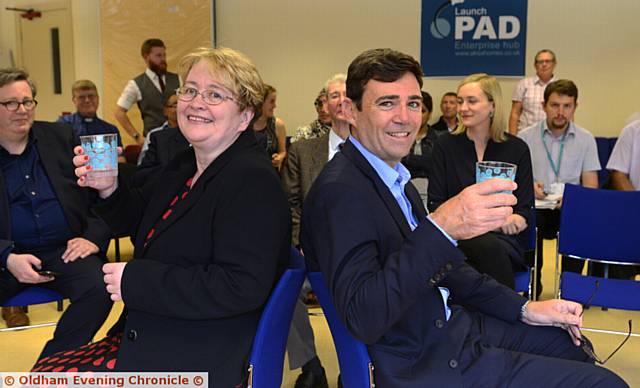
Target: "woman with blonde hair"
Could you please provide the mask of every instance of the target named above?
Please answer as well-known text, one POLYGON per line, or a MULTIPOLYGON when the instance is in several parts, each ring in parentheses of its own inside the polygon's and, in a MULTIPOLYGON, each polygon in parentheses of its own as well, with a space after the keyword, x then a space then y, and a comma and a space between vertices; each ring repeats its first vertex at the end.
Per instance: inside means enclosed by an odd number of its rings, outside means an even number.
POLYGON ((525 268, 524 255, 527 239, 527 227, 531 224, 534 202, 531 160, 529 149, 524 141, 507 133, 504 105, 500 85, 495 78, 483 73, 467 76, 458 87, 459 119, 460 124, 454 132, 440 136, 435 143, 433 151, 433 165, 429 178, 428 201, 430 211, 434 211, 438 206, 470 185, 476 183, 476 162, 483 161, 507 162, 517 166, 515 181, 519 186, 513 193, 518 200, 508 221, 499 229, 471 239, 459 241, 459 248, 465 252, 471 265, 509 287, 514 288, 514 272, 525 268))
POLYGON ((247 373, 246 364, 262 310, 272 289, 286 266, 290 247, 290 219, 288 203, 275 170, 247 127, 263 97, 262 81, 254 65, 243 55, 229 48, 203 48, 185 56, 180 62, 180 74, 184 82, 177 92, 178 100, 177 113, 180 130, 192 147, 181 152, 155 177, 151 177, 142 188, 131 188, 118 184, 114 177, 86 180, 88 158, 80 147, 76 147, 74 161, 79 185, 93 187, 105 201, 95 209, 115 234, 134 235, 134 259, 127 263, 109 263, 103 267, 106 288, 114 301, 123 300, 125 309, 105 340, 40 361, 33 371, 183 371, 208 372, 209 386, 230 387, 242 385, 247 373), (260 201, 254 200, 259 191, 260 201))

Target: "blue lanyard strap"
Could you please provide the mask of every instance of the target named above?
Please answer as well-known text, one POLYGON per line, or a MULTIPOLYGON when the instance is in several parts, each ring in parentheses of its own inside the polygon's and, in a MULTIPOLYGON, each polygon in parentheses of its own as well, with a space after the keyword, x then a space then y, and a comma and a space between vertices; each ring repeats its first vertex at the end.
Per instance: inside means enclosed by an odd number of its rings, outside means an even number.
POLYGON ((552 158, 551 153, 544 139, 544 120, 541 124, 541 138, 546 154, 548 160, 553 171, 555 175, 556 181, 557 183, 559 180, 559 175, 563 154, 565 143, 566 137, 568 133, 569 128, 568 126, 560 141, 560 152, 559 150, 557 165, 554 162, 552 158))

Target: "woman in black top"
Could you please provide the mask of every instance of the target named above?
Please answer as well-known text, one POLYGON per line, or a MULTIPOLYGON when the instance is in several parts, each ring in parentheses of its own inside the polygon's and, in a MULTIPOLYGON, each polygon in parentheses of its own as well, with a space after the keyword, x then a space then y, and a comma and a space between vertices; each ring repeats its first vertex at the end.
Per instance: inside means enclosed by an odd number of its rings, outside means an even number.
POLYGON ((272 165, 279 171, 286 154, 286 131, 284 121, 280 118, 276 117, 274 113, 276 106, 277 91, 272 85, 264 84, 264 99, 258 112, 261 114, 255 116, 248 128, 253 131, 259 145, 264 148, 272 162, 272 165))
POLYGON ((526 247, 527 228, 531 221, 534 199, 531 160, 529 149, 524 141, 507 133, 504 118, 504 110, 500 87, 496 79, 485 74, 474 74, 463 80, 458 89, 459 112, 461 124, 453 133, 440 136, 435 143, 433 151, 433 165, 429 179, 428 204, 429 210, 433 211, 450 198, 456 195, 466 187, 475 183, 476 161, 497 161, 511 163, 517 165, 515 180, 519 187, 513 192, 518 201, 513 207, 513 213, 500 229, 468 240, 458 241, 459 248, 465 252, 471 265, 509 287, 514 288, 514 271, 525 269, 523 254, 526 247))

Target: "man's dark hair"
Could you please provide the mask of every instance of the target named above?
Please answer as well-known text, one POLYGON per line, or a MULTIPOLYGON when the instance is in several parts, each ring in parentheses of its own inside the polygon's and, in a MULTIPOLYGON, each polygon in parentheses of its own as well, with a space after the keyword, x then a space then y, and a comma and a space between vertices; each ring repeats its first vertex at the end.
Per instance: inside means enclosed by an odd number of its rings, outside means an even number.
POLYGON ((25 70, 17 68, 13 68, 4 68, 0 69, 0 87, 3 87, 12 83, 20 81, 26 81, 30 88, 32 93, 32 97, 35 98, 36 96, 36 88, 34 84, 29 77, 29 74, 25 70))
POLYGON ((365 86, 371 79, 382 82, 394 82, 401 78, 405 73, 409 72, 414 75, 420 87, 422 87, 422 78, 423 74, 420 64, 412 57, 401 52, 386 48, 379 48, 365 51, 355 58, 349 65, 346 84, 346 89, 347 97, 353 101, 358 110, 362 110, 362 98, 365 86))
POLYGON ((451 96, 457 98, 457 93, 455 92, 447 92, 443 95, 442 99, 444 99, 444 97, 451 96))
POLYGON ((431 96, 428 92, 422 91, 421 90, 422 100, 422 101, 428 111, 431 112, 433 111, 433 100, 431 96))
POLYGON ((555 93, 561 95, 565 95, 570 97, 574 97, 574 103, 576 103, 578 98, 578 90, 576 86, 573 81, 565 79, 561 79, 550 83, 546 86, 544 93, 544 103, 547 104, 550 94, 555 93))
POLYGON ((143 57, 149 54, 151 51, 153 47, 159 47, 166 48, 163 41, 159 39, 155 38, 151 38, 144 41, 141 47, 141 54, 143 57))

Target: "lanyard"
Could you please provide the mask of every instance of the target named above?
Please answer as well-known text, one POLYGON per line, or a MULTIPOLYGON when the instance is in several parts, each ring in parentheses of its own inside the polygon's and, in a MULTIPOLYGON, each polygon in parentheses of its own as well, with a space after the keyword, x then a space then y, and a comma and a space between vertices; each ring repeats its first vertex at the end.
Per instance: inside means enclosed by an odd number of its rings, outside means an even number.
POLYGON ((569 129, 568 126, 560 141, 560 150, 558 156, 558 161, 556 166, 553 160, 550 152, 546 143, 544 139, 544 121, 542 121, 541 126, 541 140, 543 144, 544 148, 546 152, 547 158, 553 171, 555 175, 556 181, 557 183, 559 180, 559 175, 563 154, 565 143, 566 137, 569 129))

